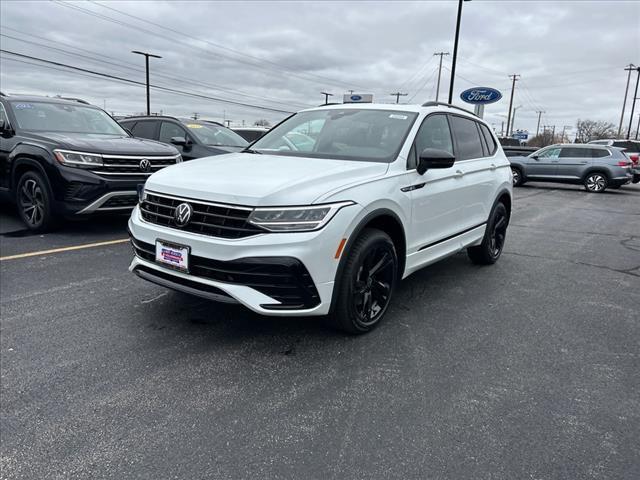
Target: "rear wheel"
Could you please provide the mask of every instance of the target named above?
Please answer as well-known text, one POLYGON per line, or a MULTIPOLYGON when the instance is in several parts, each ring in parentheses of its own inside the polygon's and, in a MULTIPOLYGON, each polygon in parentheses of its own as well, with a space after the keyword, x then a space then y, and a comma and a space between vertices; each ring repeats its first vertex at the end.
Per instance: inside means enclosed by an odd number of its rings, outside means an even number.
POLYGON ((398 261, 394 245, 390 237, 385 233, 376 229, 365 229, 348 253, 341 280, 335 311, 330 319, 334 327, 352 334, 366 333, 379 324, 389 305, 397 279, 398 271, 398 261))
POLYGON ((505 206, 501 201, 494 206, 490 216, 481 245, 467 248, 467 252, 469 257, 474 264, 487 265, 494 264, 500 257, 503 249, 506 236, 506 232, 509 220, 509 216, 505 206))
POLYGON ((608 186, 608 182, 607 178, 605 174, 598 172, 588 174, 584 181, 585 188, 588 192, 595 193, 601 193, 605 191, 608 186))
POLYGON ((37 232, 45 231, 51 228, 54 224, 55 219, 52 210, 51 196, 49 192, 47 183, 39 173, 34 171, 27 171, 19 179, 16 190, 16 202, 19 214, 23 221, 30 230, 37 232))

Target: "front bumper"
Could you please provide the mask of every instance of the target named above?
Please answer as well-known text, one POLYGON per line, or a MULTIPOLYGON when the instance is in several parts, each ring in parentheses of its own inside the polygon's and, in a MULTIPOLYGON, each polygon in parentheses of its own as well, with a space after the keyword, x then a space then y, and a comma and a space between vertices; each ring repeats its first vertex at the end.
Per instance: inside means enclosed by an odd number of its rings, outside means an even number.
MULTIPOLYGON (((334 258, 342 238, 348 238, 353 220, 362 208, 358 204, 342 208, 323 229, 313 232, 283 233, 266 233, 238 239, 224 239, 148 223, 141 218, 138 206, 132 213, 128 224, 134 247, 143 247, 147 250, 159 240, 190 247, 190 259, 194 259, 193 267, 188 274, 155 263, 152 251, 146 253, 139 251, 134 257, 129 269, 140 277, 167 287, 219 301, 239 303, 260 314, 281 316, 324 315, 329 312, 339 258, 334 258), (268 266, 288 259, 290 268, 294 269, 297 261, 302 267, 299 272, 297 289, 306 290, 312 298, 302 303, 284 301, 281 290, 252 286, 243 275, 238 275, 238 265, 246 265, 247 261, 254 262, 260 258, 268 266), (203 268, 216 271, 207 273, 205 277, 203 268)), ((253 269, 250 274, 259 274, 266 272, 253 269)), ((281 271, 273 275, 282 275, 281 271)))

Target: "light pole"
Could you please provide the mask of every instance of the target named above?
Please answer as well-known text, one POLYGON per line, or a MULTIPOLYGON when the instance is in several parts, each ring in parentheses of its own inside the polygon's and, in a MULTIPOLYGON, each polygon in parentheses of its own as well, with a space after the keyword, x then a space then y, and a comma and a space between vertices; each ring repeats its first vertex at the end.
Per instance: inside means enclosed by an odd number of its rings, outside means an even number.
POLYGON ((146 77, 146 97, 147 115, 150 115, 150 92, 149 71, 149 57, 158 58, 162 58, 161 56, 145 52, 137 51, 132 51, 131 53, 142 55, 145 57, 146 77))
POLYGON ((454 45, 454 50, 453 52, 450 85, 448 103, 450 104, 452 103, 454 83, 456 66, 458 46, 459 35, 461 19, 462 7, 463 1, 471 1, 469 0, 459 0, 458 4, 458 8, 456 26, 454 45))
POLYGON ((632 128, 633 116, 635 108, 635 104, 638 97, 637 98, 638 92, 638 85, 640 81, 640 67, 636 67, 636 70, 638 74, 637 76, 635 90, 632 101, 632 107, 631 109, 629 125, 626 137, 627 140, 631 139, 630 138, 631 130, 632 128))
POLYGON ((511 118, 510 134, 508 131, 507 136, 511 136, 513 133, 515 121, 515 115, 517 110, 523 107, 520 105, 516 107, 513 107, 512 120, 511 118))

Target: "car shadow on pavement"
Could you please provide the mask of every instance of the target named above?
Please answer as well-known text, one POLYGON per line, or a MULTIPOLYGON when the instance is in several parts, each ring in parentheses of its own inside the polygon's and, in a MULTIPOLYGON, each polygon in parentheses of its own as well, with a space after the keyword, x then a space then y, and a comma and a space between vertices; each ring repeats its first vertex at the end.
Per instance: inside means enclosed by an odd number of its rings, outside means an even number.
POLYGON ((516 192, 519 190, 524 191, 528 190, 553 191, 576 191, 595 196, 600 195, 632 195, 640 193, 640 189, 637 188, 630 185, 625 185, 617 189, 609 188, 603 192, 592 194, 586 191, 582 185, 563 184, 557 183, 552 184, 544 183, 540 184, 534 183, 535 184, 527 183, 527 184, 516 187, 516 192))

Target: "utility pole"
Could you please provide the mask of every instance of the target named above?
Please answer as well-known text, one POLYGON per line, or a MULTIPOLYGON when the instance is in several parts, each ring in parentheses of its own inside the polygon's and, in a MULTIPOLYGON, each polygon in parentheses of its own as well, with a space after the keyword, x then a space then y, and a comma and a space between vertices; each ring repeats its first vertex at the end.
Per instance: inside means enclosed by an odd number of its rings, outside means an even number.
POLYGON ((544 111, 536 111, 537 114, 538 112, 538 119, 536 132, 536 136, 538 136, 539 132, 540 126, 541 117, 542 113, 547 113, 544 111))
POLYGON ((502 121, 501 124, 501 137, 504 137, 504 121, 502 121))
POLYGON ((326 92, 320 92, 321 94, 325 96, 325 105, 329 104, 328 103, 328 98, 331 96, 333 96, 333 94, 326 92))
POLYGON ((449 52, 440 52, 432 54, 435 56, 440 56, 438 74, 437 83, 436 96, 435 101, 438 102, 439 98, 439 94, 441 77, 441 73, 443 56, 445 55, 449 55, 449 52))
POLYGON ((629 128, 628 129, 626 137, 627 140, 630 139, 630 135, 632 126, 634 110, 638 92, 638 84, 640 81, 640 67, 636 67, 635 69, 638 73, 636 82, 635 91, 633 96, 632 105, 630 116, 629 128))
POLYGON ((628 71, 628 76, 625 91, 621 116, 618 130, 617 137, 620 137, 622 129, 624 114, 625 111, 628 92, 630 81, 631 72, 635 69, 635 65, 631 63, 623 70, 628 71))
POLYGON ((396 105, 397 103, 398 105, 400 96, 406 96, 409 94, 405 93, 397 92, 396 93, 392 93, 389 95, 397 97, 396 98, 396 105))
POLYGON ((552 127, 552 142, 555 142, 555 130, 556 126, 554 124, 552 127))
POLYGON ((636 130, 635 139, 636 140, 638 140, 638 138, 640 131, 640 114, 638 114, 638 121, 636 130))
MULTIPOLYGON (((572 128, 572 126, 563 125, 562 134, 561 133, 561 138, 560 142, 563 143, 564 143, 565 132, 567 128, 572 128)), ((568 135, 567 137, 567 144, 568 142, 568 135)))
POLYGON ((458 5, 456 27, 454 45, 454 50, 453 54, 450 84, 448 102, 450 104, 452 103, 454 84, 457 58, 458 44, 460 28, 461 21, 462 7, 463 1, 471 1, 469 0, 459 0, 458 5))
POLYGON ((515 123, 515 116, 517 109, 521 108, 523 106, 521 105, 520 105, 516 107, 513 107, 513 111, 511 123, 511 127, 510 134, 508 131, 507 134, 508 136, 513 134, 514 127, 515 123))
POLYGON ((162 58, 161 56, 144 52, 138 51, 132 51, 131 53, 142 55, 145 57, 146 77, 146 105, 147 115, 150 115, 150 92, 149 71, 149 57, 158 58, 162 58))
POLYGON ((198 120, 199 116, 198 112, 194 112, 192 117, 194 120, 198 120))
POLYGON ((512 88, 510 98, 508 114, 507 123, 507 136, 509 135, 509 131, 511 122, 511 115, 513 103, 514 93, 515 87, 515 83, 520 76, 519 74, 513 74, 508 76, 513 79, 512 80, 512 88))

